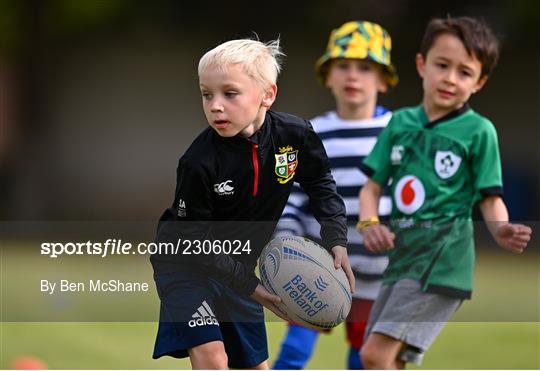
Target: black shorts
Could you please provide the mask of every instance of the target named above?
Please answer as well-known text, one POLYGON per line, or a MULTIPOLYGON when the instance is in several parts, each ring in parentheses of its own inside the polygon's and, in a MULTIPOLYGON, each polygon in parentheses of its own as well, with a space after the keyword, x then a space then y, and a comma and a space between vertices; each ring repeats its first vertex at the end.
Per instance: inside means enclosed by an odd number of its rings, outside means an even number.
POLYGON ((268 359, 267 339, 264 318, 263 307, 249 297, 238 293, 228 286, 201 273, 185 270, 173 273, 154 276, 161 303, 159 327, 153 355, 154 359, 166 355, 178 358, 188 357, 188 349, 192 347, 213 341, 223 341, 228 358, 228 365, 232 368, 251 368, 268 359))

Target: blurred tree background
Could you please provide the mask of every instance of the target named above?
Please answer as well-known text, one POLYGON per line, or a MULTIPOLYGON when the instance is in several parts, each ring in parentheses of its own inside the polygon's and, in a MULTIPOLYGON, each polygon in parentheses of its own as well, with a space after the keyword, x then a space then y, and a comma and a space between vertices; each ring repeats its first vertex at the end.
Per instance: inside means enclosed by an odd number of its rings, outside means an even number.
POLYGON ((400 84, 381 101, 392 109, 421 102, 421 84, 414 67, 414 57, 427 22, 432 17, 467 15, 483 18, 501 39, 501 59, 485 89, 472 99, 473 108, 494 121, 498 129, 504 169, 506 196, 513 219, 539 220, 540 144, 540 4, 534 0, 452 1, 389 0, 277 1, 258 3, 242 0, 231 3, 163 0, 147 1, 110 0, 0 0, 0 220, 154 220, 172 200, 177 160, 194 138, 206 125, 199 98, 196 70, 198 60, 205 51, 228 39, 257 35, 264 41, 280 37, 287 59, 279 83, 279 95, 274 108, 309 118, 334 107, 330 94, 315 83, 313 64, 324 51, 330 30, 349 20, 364 19, 380 23, 389 31, 393 39, 392 58, 400 75, 400 84))

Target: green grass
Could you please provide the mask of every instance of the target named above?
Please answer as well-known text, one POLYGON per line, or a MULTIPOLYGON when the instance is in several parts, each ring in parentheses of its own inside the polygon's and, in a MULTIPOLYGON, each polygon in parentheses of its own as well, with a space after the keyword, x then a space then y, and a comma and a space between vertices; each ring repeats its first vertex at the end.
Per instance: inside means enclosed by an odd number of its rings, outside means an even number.
MULTIPOLYGON (((152 361, 151 356, 156 327, 155 323, 4 323, 1 330, 2 346, 0 368, 7 368, 13 359, 20 356, 31 355, 38 357, 46 362, 51 369, 189 369, 189 361, 172 359, 168 357, 152 361)), ((538 323, 521 323, 449 323, 425 357, 422 369, 540 369, 540 327, 538 323)), ((343 327, 339 326, 331 335, 321 335, 315 354, 308 366, 311 369, 340 369, 345 367, 346 350, 343 327)), ((275 357, 285 330, 285 323, 268 323, 269 347, 272 361, 275 357)))
MULTIPOLYGON (((146 259, 86 259, 78 257, 71 259, 53 261, 34 255, 34 249, 19 249, 1 249, 0 262, 0 314, 4 321, 0 323, 0 368, 8 368, 13 359, 27 355, 39 357, 53 369, 189 369, 189 361, 169 358, 152 361, 151 356, 157 326, 156 322, 158 303, 155 291, 142 295, 99 295, 95 294, 67 295, 54 299, 39 292, 39 278, 119 278, 151 281, 151 269, 146 259), (122 322, 116 319, 107 321, 107 313, 111 315, 119 312, 126 313, 122 322), (40 318, 56 318, 55 322, 38 322, 40 318), (80 322, 60 322, 68 320, 80 322)), ((474 299, 461 307, 452 323, 448 324, 425 357, 422 369, 540 369, 540 256, 531 252, 519 257, 502 253, 485 252, 479 255, 474 299)), ((340 369, 345 367, 346 347, 343 325, 328 335, 321 335, 315 354, 308 367, 312 369, 340 369)), ((269 352, 274 360, 287 325, 280 322, 268 322, 269 352)))

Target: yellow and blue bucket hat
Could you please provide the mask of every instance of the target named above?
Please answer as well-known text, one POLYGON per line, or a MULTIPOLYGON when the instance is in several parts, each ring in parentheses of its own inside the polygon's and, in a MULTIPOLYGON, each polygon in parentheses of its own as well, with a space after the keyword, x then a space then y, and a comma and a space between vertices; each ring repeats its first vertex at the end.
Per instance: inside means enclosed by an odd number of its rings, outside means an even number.
POLYGON ((318 59, 315 65, 316 72, 319 82, 324 85, 328 71, 328 62, 338 58, 370 60, 382 66, 385 74, 387 84, 393 88, 398 82, 398 77, 396 69, 391 63, 390 59, 391 45, 391 38, 388 32, 378 24, 365 21, 349 21, 331 32, 328 44, 324 55, 318 59))

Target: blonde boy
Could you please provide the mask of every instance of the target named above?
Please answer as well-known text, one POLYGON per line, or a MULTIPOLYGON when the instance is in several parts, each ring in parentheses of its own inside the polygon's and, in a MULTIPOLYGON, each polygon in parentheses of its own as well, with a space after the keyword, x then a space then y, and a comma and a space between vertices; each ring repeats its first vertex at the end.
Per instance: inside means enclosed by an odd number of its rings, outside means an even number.
POLYGON ((263 310, 263 305, 281 316, 275 305, 280 299, 265 290, 253 272, 262 248, 271 236, 291 190, 293 181, 300 182, 311 196, 315 214, 321 223, 324 246, 334 254, 336 267, 343 267, 354 290, 354 280, 347 257, 345 212, 343 202, 337 194, 324 148, 308 121, 288 114, 269 110, 277 95, 276 79, 281 67, 279 59, 283 55, 277 41, 266 44, 255 40, 242 39, 229 41, 209 51, 201 58, 198 71, 203 108, 209 127, 198 136, 179 161, 175 199, 160 219, 156 240, 162 242, 192 241, 193 249, 188 253, 155 255, 151 257, 161 303, 160 322, 153 358, 164 356, 189 357, 194 369, 250 368, 266 369, 268 355, 263 310), (224 245, 238 240, 243 241, 242 249, 218 252, 197 249, 197 241, 208 241, 224 245))

